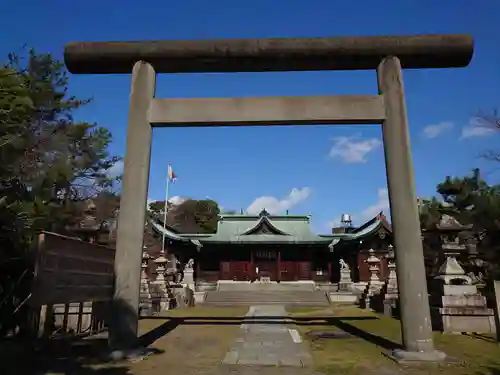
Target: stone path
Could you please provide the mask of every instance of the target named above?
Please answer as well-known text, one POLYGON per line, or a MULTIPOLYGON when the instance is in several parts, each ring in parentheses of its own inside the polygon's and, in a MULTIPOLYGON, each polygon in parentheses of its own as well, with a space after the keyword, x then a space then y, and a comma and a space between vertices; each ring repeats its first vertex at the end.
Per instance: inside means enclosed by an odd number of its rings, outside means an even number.
POLYGON ((302 344, 300 336, 296 330, 287 327, 288 320, 284 318, 288 315, 284 307, 279 305, 268 305, 264 306, 251 306, 246 316, 247 323, 241 324, 241 335, 235 342, 230 350, 226 355, 223 361, 224 364, 235 365, 252 365, 285 366, 303 367, 311 365, 312 361, 311 356, 304 345, 302 344), (257 319, 252 321, 253 316, 266 320, 264 323, 256 323, 257 319), (270 321, 265 319, 265 317, 279 317, 284 317, 282 318, 270 321))

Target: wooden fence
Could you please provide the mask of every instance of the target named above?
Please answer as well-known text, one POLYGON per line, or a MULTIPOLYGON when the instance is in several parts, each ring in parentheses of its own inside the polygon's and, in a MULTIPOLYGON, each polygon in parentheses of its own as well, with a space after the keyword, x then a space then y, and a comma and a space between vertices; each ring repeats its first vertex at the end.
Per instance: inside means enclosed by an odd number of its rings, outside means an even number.
POLYGON ((79 239, 48 232, 43 232, 38 236, 37 257, 32 293, 29 303, 34 309, 39 311, 39 322, 37 323, 40 333, 45 336, 58 332, 72 332, 78 334, 92 334, 105 328, 107 315, 114 288, 114 262, 115 250, 105 246, 85 242, 79 239))

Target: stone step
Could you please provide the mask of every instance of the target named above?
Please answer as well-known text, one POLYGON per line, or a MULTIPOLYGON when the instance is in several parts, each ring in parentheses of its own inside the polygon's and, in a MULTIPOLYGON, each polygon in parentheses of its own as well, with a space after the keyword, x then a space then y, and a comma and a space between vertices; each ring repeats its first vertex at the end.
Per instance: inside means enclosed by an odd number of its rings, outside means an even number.
POLYGON ((229 291, 211 291, 206 293, 205 304, 226 305, 248 305, 271 304, 296 305, 307 305, 324 306, 329 304, 329 300, 325 292, 308 292, 296 291, 280 292, 262 291, 258 292, 252 291, 243 292, 229 291))
POLYGON ((261 283, 257 282, 253 283, 239 282, 227 282, 219 281, 217 284, 217 291, 240 291, 244 292, 251 291, 281 291, 285 292, 294 291, 300 291, 311 292, 316 290, 315 283, 311 281, 312 282, 284 282, 278 283, 274 282, 268 283, 261 283))
POLYGON ((278 301, 274 302, 268 301, 269 302, 256 301, 252 302, 244 301, 239 302, 204 302, 204 305, 209 306, 222 307, 241 306, 264 305, 266 306, 271 305, 280 305, 290 307, 325 307, 330 304, 327 302, 306 302, 302 301, 298 302, 298 301, 293 302, 289 301, 278 301))

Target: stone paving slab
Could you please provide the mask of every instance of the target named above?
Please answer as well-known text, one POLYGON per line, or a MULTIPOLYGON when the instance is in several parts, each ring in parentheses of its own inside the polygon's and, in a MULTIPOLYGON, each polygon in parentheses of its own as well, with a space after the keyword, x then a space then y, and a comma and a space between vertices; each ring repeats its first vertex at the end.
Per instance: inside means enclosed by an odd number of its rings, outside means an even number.
POLYGON ((303 367, 311 365, 312 359, 310 354, 302 343, 297 338, 298 331, 292 335, 286 324, 289 320, 285 318, 288 315, 284 307, 279 305, 264 305, 260 306, 252 306, 244 318, 250 322, 241 325, 241 336, 236 339, 232 347, 225 357, 223 363, 229 365, 249 365, 272 366, 282 366, 303 367), (268 316, 283 316, 283 319, 273 319, 274 324, 266 323, 251 323, 252 317, 265 317, 268 316))

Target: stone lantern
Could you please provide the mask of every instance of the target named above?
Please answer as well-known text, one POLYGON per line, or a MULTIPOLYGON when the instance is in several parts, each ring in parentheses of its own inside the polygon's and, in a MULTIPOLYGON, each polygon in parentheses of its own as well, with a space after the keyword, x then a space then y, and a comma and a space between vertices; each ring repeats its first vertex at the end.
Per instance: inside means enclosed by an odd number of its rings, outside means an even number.
POLYGON ((393 246, 389 244, 388 248, 388 252, 386 256, 389 273, 388 279, 386 284, 387 286, 386 292, 386 296, 389 295, 395 295, 397 299, 398 291, 397 278, 395 258, 395 254, 393 246))
POLYGON ((156 277, 155 284, 160 302, 160 309, 163 310, 169 307, 169 293, 166 278, 165 280, 166 268, 167 260, 165 256, 163 249, 159 255, 154 261, 156 268, 156 277))
POLYGON ((472 225, 462 225, 454 218, 448 215, 443 215, 440 221, 436 226, 435 230, 439 235, 441 242, 441 251, 444 256, 444 263, 440 266, 436 280, 441 280, 444 286, 462 284, 471 284, 471 280, 469 276, 465 275, 465 271, 461 266, 458 261, 461 255, 465 255, 467 252, 467 246, 464 242, 460 240, 460 234, 466 231, 470 231, 472 229, 472 225))
POLYGON ((375 251, 371 248, 369 251, 369 256, 366 261, 366 262, 369 266, 370 275, 369 284, 376 285, 380 282, 379 271, 380 273, 380 260, 379 258, 375 256, 375 251))
POLYGON ((152 306, 152 298, 150 290, 150 282, 147 273, 148 264, 150 257, 147 252, 145 246, 143 249, 141 267, 141 274, 140 297, 140 310, 141 314, 146 315, 151 312, 152 306))
POLYGON ((380 281, 379 273, 380 271, 380 260, 375 254, 375 250, 370 247, 368 258, 364 261, 368 264, 370 273, 370 278, 367 285, 366 290, 364 294, 365 307, 370 309, 370 303, 372 298, 375 294, 379 293, 384 283, 380 281))
POLYGON ((393 246, 389 245, 387 250, 389 251, 386 256, 389 275, 385 285, 383 305, 384 310, 384 314, 389 315, 389 316, 393 315, 393 311, 396 307, 399 296, 398 290, 395 258, 395 254, 393 246))
POLYGON ((462 332, 495 333, 495 326, 494 313, 492 309, 487 308, 486 298, 478 292, 477 285, 473 285, 471 277, 465 273, 457 258, 468 251, 467 244, 460 238, 460 234, 471 230, 472 225, 461 225, 455 218, 444 214, 434 230, 439 234, 441 241, 441 250, 445 256, 445 260, 439 269, 438 274, 435 278, 436 285, 431 289, 431 314, 435 328, 448 332, 458 333, 462 332))

